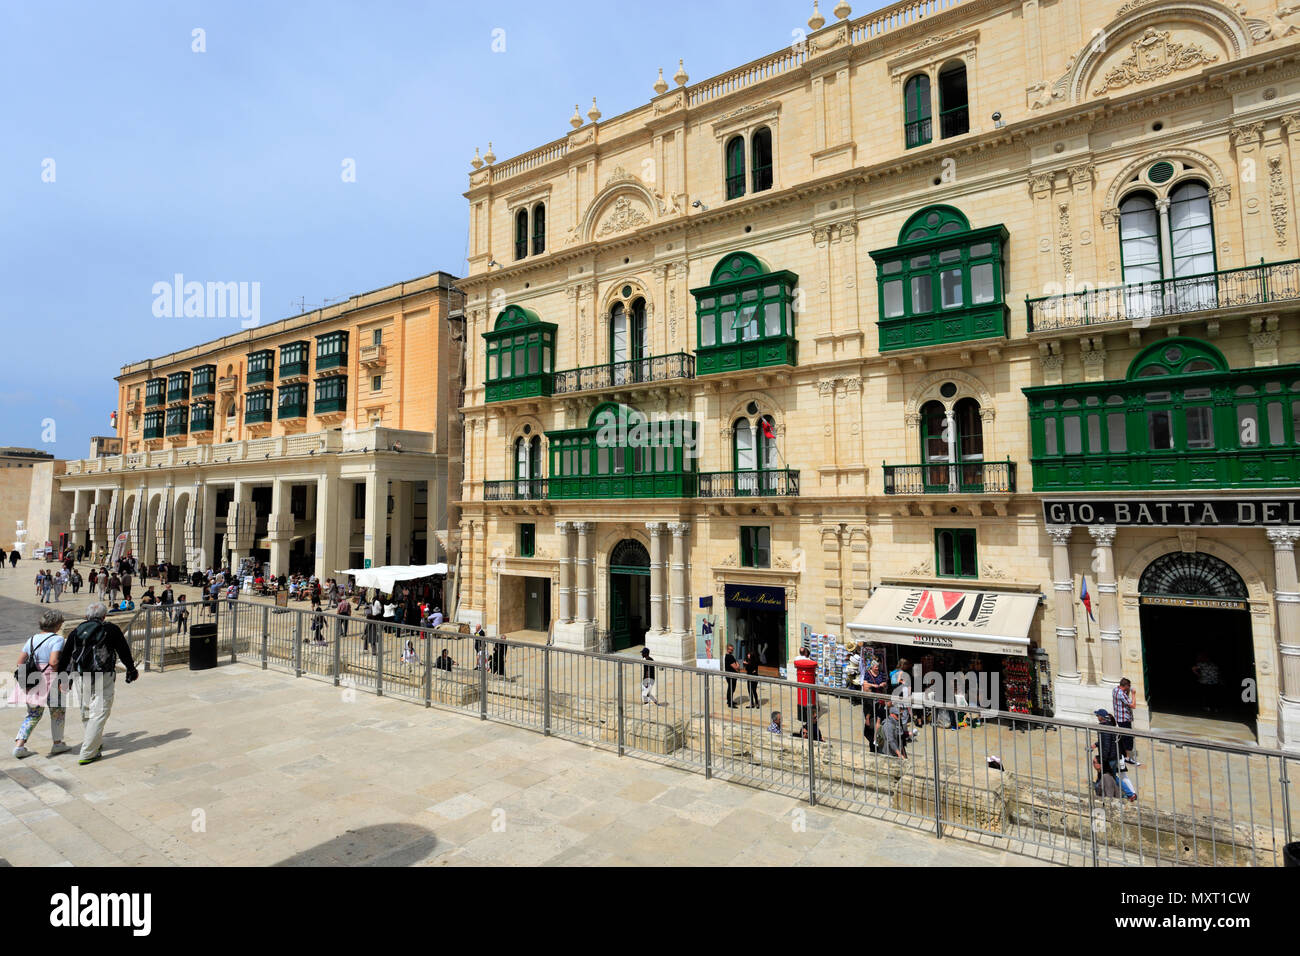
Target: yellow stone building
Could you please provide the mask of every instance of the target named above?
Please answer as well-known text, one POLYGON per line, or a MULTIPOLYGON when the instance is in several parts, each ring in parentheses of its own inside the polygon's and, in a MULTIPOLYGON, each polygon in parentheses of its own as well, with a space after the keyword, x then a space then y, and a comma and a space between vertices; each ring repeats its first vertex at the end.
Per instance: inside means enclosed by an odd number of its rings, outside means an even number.
POLYGON ((553 627, 556 644, 587 648, 648 644, 657 660, 690 661, 730 641, 779 669, 797 653, 802 627, 875 644, 886 656, 968 667, 974 654, 1026 685, 1027 706, 1072 717, 1110 706, 1121 675, 1134 681, 1138 724, 1171 727, 1205 701, 1217 728, 1300 747, 1300 594, 1294 560, 1300 463, 1300 270, 1296 267, 1300 57, 1293 10, 1263 2, 970 0, 902 3, 854 20, 844 2, 792 46, 703 82, 661 74, 647 103, 606 120, 593 105, 561 138, 507 160, 476 153, 469 179, 468 347, 461 533, 465 565, 462 617, 502 631, 553 627), (1095 624, 1079 602, 1086 581, 1095 624))
POLYGON ((463 297, 450 275, 439 272, 356 296, 334 305, 121 368, 116 421, 122 452, 68 462, 58 490, 68 502, 73 540, 100 552, 126 531, 133 554, 150 563, 166 561, 192 570, 234 564, 251 554, 268 561, 274 574, 299 571, 328 577, 348 567, 434 563, 446 560, 460 474, 459 398, 462 386, 463 297))

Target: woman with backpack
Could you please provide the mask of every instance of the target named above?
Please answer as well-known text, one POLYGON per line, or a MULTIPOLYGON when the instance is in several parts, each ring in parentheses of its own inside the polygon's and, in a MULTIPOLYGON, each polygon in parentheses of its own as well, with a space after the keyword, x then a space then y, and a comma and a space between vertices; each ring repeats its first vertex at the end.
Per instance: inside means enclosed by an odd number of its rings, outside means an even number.
POLYGON ((39 632, 28 639, 21 650, 15 675, 16 682, 9 703, 26 706, 26 715, 16 736, 13 757, 21 759, 33 754, 26 746, 49 703, 53 744, 50 755, 60 754, 70 749, 63 740, 66 711, 64 704, 65 686, 59 675, 64 639, 59 633, 64 620, 63 614, 57 610, 46 609, 41 612, 38 622, 39 632))

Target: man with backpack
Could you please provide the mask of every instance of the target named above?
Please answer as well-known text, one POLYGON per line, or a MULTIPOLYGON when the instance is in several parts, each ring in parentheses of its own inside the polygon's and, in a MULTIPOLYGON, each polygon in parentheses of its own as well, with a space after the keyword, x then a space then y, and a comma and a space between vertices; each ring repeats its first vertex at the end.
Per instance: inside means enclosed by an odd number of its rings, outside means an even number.
POLYGON ((94 603, 87 608, 86 620, 74 630, 67 640, 70 649, 69 666, 80 689, 81 713, 84 729, 79 764, 84 765, 95 762, 101 755, 103 732, 114 701, 117 660, 120 656, 126 668, 126 682, 131 683, 139 677, 127 640, 118 626, 106 620, 107 608, 103 603, 94 603))

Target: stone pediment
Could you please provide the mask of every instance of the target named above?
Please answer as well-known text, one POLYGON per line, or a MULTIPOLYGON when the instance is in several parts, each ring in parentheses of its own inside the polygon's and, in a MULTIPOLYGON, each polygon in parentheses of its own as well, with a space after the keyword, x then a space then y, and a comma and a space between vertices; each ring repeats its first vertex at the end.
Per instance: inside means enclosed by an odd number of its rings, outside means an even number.
POLYGON ((571 231, 567 245, 616 237, 653 224, 661 215, 673 211, 640 179, 619 166, 612 171, 605 185, 588 206, 577 228, 571 231))
POLYGON ((599 239, 631 231, 650 224, 651 221, 648 208, 644 202, 627 195, 621 195, 614 200, 600 218, 593 238, 599 239))
POLYGON ((1226 53, 1219 41, 1202 30, 1182 28, 1160 29, 1149 27, 1138 36, 1100 60, 1088 85, 1090 94, 1095 96, 1163 80, 1177 73, 1197 69, 1222 60, 1226 53))

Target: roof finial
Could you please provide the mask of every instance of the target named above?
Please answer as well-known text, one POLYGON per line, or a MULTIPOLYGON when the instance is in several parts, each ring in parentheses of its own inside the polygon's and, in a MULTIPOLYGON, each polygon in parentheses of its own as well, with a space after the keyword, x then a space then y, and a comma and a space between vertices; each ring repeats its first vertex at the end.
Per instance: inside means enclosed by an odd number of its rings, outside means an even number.
POLYGON ((841 0, 837 4, 833 11, 835 16, 842 20, 846 19, 851 15, 852 9, 847 0, 841 0))
POLYGON ((480 156, 478 147, 476 147, 474 156, 471 162, 471 164, 475 170, 479 169, 484 165, 484 161, 480 156))
POLYGON ((486 164, 490 166, 495 162, 497 158, 492 149, 492 142, 489 141, 489 150, 484 154, 483 159, 486 164))
POLYGON ((683 87, 689 82, 689 77, 684 68, 684 59, 679 59, 679 68, 673 78, 679 87, 683 87))
POLYGON ((814 0, 814 10, 812 15, 807 22, 810 30, 815 31, 819 30, 825 23, 825 19, 819 12, 817 0, 814 0))
POLYGON ((578 104, 575 104, 575 112, 569 121, 571 125, 575 130, 579 128, 583 125, 583 120, 581 116, 578 104))
POLYGON ((596 103, 596 97, 593 96, 591 109, 588 111, 587 115, 593 124, 598 122, 602 114, 598 109, 596 103))
POLYGON ((660 67, 658 71, 658 77, 653 86, 654 92, 658 95, 663 94, 668 89, 668 85, 664 78, 662 67, 660 67))

